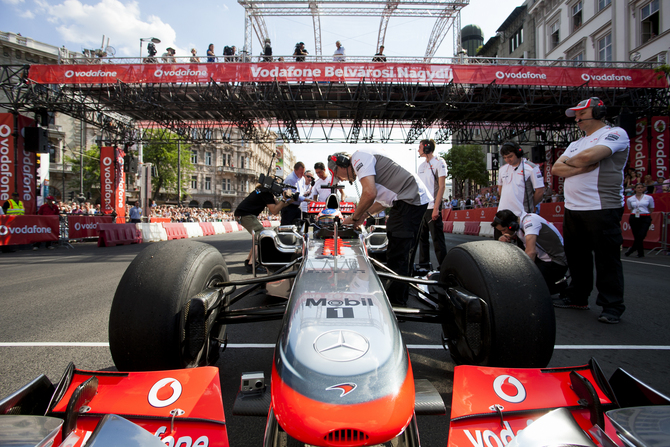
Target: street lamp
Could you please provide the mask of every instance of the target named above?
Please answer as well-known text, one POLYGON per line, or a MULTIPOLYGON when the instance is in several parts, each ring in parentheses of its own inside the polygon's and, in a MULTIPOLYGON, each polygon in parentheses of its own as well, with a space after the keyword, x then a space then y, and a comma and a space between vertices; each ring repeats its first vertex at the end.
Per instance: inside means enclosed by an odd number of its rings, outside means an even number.
POLYGON ((161 40, 157 38, 153 37, 149 37, 151 38, 140 38, 140 61, 142 57, 142 46, 144 41, 150 41, 155 44, 161 43, 161 40))

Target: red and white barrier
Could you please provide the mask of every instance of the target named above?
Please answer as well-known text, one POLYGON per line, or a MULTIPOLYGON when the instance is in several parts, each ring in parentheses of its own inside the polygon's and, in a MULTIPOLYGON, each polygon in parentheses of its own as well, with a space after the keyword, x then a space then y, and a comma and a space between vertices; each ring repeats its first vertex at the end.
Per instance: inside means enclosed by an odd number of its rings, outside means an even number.
POLYGON ((142 235, 143 242, 150 242, 167 241, 168 239, 165 229, 161 223, 139 223, 135 224, 142 235))
POLYGON ((188 223, 183 223, 183 224, 186 229, 189 238, 199 237, 203 237, 203 232, 201 226, 196 222, 186 222, 188 223))

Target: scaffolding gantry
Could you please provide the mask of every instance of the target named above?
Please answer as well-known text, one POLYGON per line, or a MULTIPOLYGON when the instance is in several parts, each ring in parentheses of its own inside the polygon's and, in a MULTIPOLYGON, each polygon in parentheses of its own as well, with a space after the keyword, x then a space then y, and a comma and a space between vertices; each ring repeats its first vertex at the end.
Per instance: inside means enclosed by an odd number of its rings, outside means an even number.
POLYGON ((391 17, 414 17, 437 18, 425 51, 426 63, 430 61, 448 33, 451 29, 454 37, 454 56, 460 49, 460 10, 469 4, 469 0, 329 0, 238 0, 239 4, 245 8, 245 42, 244 50, 248 55, 252 54, 252 27, 262 44, 261 36, 268 35, 263 17, 274 16, 311 16, 313 20, 316 56, 322 56, 321 27, 320 16, 353 16, 362 17, 377 16, 381 18, 376 48, 384 44, 388 24, 391 17))

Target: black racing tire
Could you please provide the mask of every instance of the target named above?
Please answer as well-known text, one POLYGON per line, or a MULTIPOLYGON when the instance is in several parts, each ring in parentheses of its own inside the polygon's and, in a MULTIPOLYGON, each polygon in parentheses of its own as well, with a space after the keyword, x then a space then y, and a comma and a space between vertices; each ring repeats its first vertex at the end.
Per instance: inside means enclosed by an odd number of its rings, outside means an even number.
MULTIPOLYGON (((475 358, 466 350, 458 349, 464 345, 466 334, 459 334, 449 339, 448 324, 442 324, 451 356, 456 363, 484 366, 511 367, 546 367, 553 354, 556 328, 555 317, 551 296, 541 273, 527 255, 519 248, 511 244, 494 241, 476 241, 457 246, 447 253, 440 270, 440 282, 449 284, 455 282, 479 297, 487 304, 489 332, 483 338, 489 341, 482 346, 481 354, 475 358)), ((476 325, 468 329, 479 330, 476 325)))
POLYGON ((211 245, 187 240, 155 243, 139 253, 126 270, 117 288, 111 308, 109 323, 109 344, 114 363, 120 371, 142 371, 180 369, 186 366, 181 354, 179 317, 183 306, 188 300, 214 283, 228 280, 229 274, 223 255, 211 245))

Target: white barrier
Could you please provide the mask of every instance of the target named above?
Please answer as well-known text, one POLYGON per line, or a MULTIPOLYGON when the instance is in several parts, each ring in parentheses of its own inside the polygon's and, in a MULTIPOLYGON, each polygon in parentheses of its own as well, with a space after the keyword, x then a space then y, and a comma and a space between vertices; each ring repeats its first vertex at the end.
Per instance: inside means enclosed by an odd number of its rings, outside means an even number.
POLYGON ((201 237, 203 236, 203 232, 201 227, 200 227, 199 223, 193 222, 188 222, 183 224, 186 229, 189 238, 197 237, 201 237))
POLYGON ((457 234, 464 234, 465 226, 465 222, 463 221, 455 221, 453 225, 453 229, 452 233, 457 234))
POLYGON ((222 234, 226 232, 225 229, 225 228, 222 222, 213 222, 212 224, 214 228, 216 234, 222 234))
POLYGON ((494 229, 489 222, 480 222, 480 228, 479 235, 480 237, 484 237, 493 238, 494 234, 494 229))
POLYGON ((273 227, 276 227, 280 226, 280 221, 278 220, 272 220, 271 222, 270 220, 272 228, 273 227))
POLYGON ((149 242, 168 241, 167 234, 163 226, 159 223, 136 223, 137 230, 141 232, 142 236, 143 242, 149 242))

